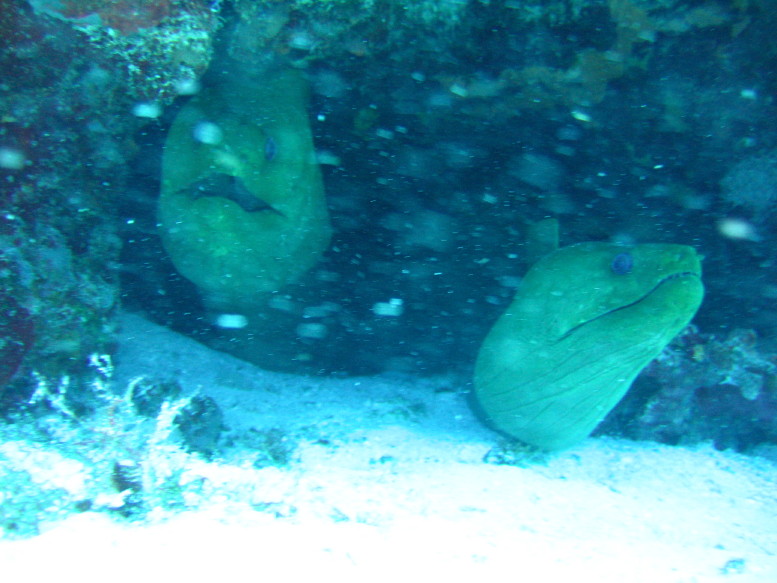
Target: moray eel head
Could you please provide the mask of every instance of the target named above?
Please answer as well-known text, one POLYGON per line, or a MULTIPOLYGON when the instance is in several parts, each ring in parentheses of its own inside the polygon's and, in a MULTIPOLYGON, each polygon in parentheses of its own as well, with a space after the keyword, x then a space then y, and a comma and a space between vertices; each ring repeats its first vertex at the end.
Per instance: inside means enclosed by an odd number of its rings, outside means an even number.
POLYGON ((482 413, 494 427, 520 440, 543 449, 556 450, 570 446, 587 437, 623 396, 637 375, 692 319, 703 299, 700 258, 693 248, 684 245, 648 244, 629 246, 592 242, 562 248, 540 259, 527 273, 512 303, 490 331, 479 352, 475 374, 475 396, 482 413))
POLYGON ((169 130, 163 157, 162 188, 158 210, 161 239, 177 270, 198 287, 206 304, 212 309, 247 311, 258 305, 265 295, 299 279, 317 261, 329 243, 331 232, 320 170, 315 159, 315 152, 307 115, 307 85, 302 75, 296 70, 273 68, 262 74, 224 74, 191 99, 180 111, 169 130))

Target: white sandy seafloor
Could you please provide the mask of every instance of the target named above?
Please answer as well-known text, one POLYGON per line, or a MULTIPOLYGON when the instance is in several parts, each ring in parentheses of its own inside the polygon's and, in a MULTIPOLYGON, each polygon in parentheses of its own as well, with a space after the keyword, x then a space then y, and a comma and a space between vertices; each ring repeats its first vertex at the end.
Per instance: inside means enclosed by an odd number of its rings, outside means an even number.
POLYGON ((483 574, 501 581, 559 582, 777 582, 777 467, 768 459, 716 451, 709 445, 687 448, 595 437, 528 467, 486 464, 482 459, 501 439, 475 419, 466 402, 466 389, 443 379, 298 377, 267 372, 130 314, 124 317, 115 381, 124 382, 137 375, 176 379, 188 391, 196 390, 218 401, 231 435, 270 429, 288 437, 291 454, 287 464, 256 469, 251 452, 244 448, 210 463, 188 454, 183 479, 198 479, 207 495, 196 501, 195 509, 154 514, 140 525, 110 517, 106 512, 87 511, 47 525, 37 537, 0 542, 0 581, 88 581, 171 580, 216 581, 389 580, 461 580, 483 574))

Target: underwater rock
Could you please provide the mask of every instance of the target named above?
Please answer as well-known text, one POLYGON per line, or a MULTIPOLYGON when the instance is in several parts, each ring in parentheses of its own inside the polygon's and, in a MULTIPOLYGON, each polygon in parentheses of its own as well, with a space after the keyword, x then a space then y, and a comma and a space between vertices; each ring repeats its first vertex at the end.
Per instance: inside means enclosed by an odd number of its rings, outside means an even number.
POLYGON ((760 445, 777 443, 777 356, 759 349, 757 335, 751 330, 734 330, 725 337, 702 333, 692 324, 668 346, 657 359, 650 363, 634 387, 597 431, 642 440, 652 440, 675 445, 690 445, 710 440, 718 449, 732 448, 742 451, 751 451, 760 445))
POLYGON ((3 388, 13 377, 20 367, 25 356, 33 345, 34 339, 34 327, 28 311, 24 308, 18 305, 12 297, 4 293, 0 293, 0 343, 0 395, 2 395, 3 388))

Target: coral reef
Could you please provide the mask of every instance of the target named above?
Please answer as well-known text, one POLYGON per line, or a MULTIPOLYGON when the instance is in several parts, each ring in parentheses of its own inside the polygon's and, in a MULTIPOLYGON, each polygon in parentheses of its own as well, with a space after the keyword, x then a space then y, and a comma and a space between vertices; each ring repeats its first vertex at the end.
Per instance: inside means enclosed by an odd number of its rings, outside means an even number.
POLYGON ((13 426, 0 426, 0 479, 4 512, 0 520, 0 537, 24 537, 37 534, 40 523, 89 510, 106 512, 125 519, 140 520, 153 512, 158 515, 195 502, 202 492, 198 477, 184 476, 215 451, 223 425, 220 411, 212 399, 196 395, 180 395, 180 388, 170 383, 160 383, 144 378, 135 378, 125 387, 112 385, 113 366, 109 355, 92 355, 90 359, 91 379, 81 383, 66 378, 48 379, 37 373, 35 391, 26 410, 16 412, 13 426), (53 447, 37 448, 38 443, 48 443, 53 447))
POLYGON ((722 195, 725 200, 736 206, 744 209, 747 213, 760 222, 764 221, 772 214, 777 203, 777 149, 761 154, 754 154, 745 158, 731 167, 721 181, 722 195))
MULTIPOLYGON (((296 372, 352 374, 385 370, 426 373, 444 370, 469 378, 474 356, 489 326, 507 306, 531 259, 527 225, 548 215, 560 217, 563 244, 578 241, 691 243, 704 255, 705 301, 695 321, 702 333, 725 339, 736 328, 755 329, 761 343, 752 350, 771 354, 777 344, 776 214, 770 210, 772 161, 777 142, 773 76, 777 17, 767 1, 593 0, 460 1, 294 0, 266 1, 2 0, 0 14, 0 161, 2 208, 0 219, 0 357, 3 409, 35 389, 34 370, 50 379, 83 372, 89 354, 110 352, 118 302, 220 348, 239 351, 241 342, 266 351, 273 366, 296 372), (268 307, 284 317, 260 336, 237 340, 229 329, 210 327, 194 290, 174 272, 155 233, 161 139, 183 99, 197 91, 219 37, 228 55, 259 65, 276 62, 304 70, 313 87, 310 121, 335 230, 332 245, 305 285, 291 285, 275 295, 268 307), (737 237, 719 225, 739 217, 752 224, 753 236, 737 237)), ((709 419, 699 436, 744 447, 749 438, 728 439, 718 410, 704 391, 732 391, 727 383, 707 381, 689 389, 700 401, 671 423, 688 426, 709 419)), ((769 380, 756 400, 729 396, 769 441, 774 439, 768 415, 749 413, 748 404, 768 413, 769 380)), ((652 396, 676 403, 668 388, 652 396)), ((673 360, 678 371, 700 362, 673 360)), ((634 389, 649 385, 656 378, 644 375, 634 389)), ((644 436, 680 439, 645 430, 644 436)))
POLYGON ((0 390, 8 400, 19 399, 24 389, 1 391, 14 371, 27 378, 33 368, 51 377, 83 371, 88 353, 109 351, 113 340, 112 315, 118 304, 118 261, 121 242, 118 236, 117 201, 127 191, 128 163, 139 151, 132 135, 157 111, 198 79, 209 63, 212 35, 219 24, 211 7, 195 2, 171 3, 167 9, 158 9, 165 3, 109 2, 27 2, 4 0, 0 14, 0 61, 4 82, 0 94, 0 171, 3 183, 0 234, 0 278, 5 293, 0 307, 5 324, 0 335, 3 347, 0 390), (85 18, 95 10, 101 19, 85 18))
POLYGON ((614 412, 613 416, 600 427, 600 432, 620 434, 631 438, 686 445, 711 440, 717 448, 753 451, 761 444, 777 442, 777 354, 762 354, 758 348, 757 335, 751 330, 734 330, 724 337, 701 333, 695 326, 689 326, 646 370, 641 381, 614 412))

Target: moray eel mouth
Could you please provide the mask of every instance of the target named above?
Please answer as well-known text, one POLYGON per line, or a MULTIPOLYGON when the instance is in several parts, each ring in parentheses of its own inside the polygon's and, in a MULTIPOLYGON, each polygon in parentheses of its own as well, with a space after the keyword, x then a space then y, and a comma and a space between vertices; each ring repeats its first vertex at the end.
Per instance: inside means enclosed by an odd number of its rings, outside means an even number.
POLYGON ((283 216, 283 214, 268 203, 251 192, 240 177, 218 172, 207 175, 183 189, 193 201, 205 197, 220 198, 234 202, 246 213, 263 212, 271 212, 283 216))
POLYGON ((653 288, 637 299, 631 302, 607 311, 575 326, 570 329, 561 336, 558 340, 565 340, 574 334, 583 327, 596 321, 621 311, 630 309, 652 297, 659 289, 673 282, 677 282, 683 280, 689 280, 693 279, 701 281, 701 274, 693 271, 684 271, 671 274, 658 281, 653 288))

